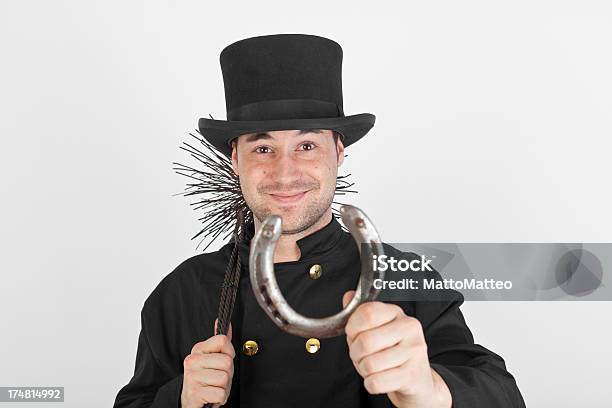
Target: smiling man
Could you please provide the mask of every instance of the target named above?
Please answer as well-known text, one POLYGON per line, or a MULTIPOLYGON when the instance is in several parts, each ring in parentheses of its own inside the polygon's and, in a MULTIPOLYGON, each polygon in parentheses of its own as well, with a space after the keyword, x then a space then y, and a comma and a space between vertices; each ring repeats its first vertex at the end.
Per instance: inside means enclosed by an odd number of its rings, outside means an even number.
MULTIPOLYGON (((361 138, 375 125, 372 113, 344 116, 341 81, 342 50, 336 42, 316 35, 282 34, 243 39, 225 48, 221 54, 228 121, 200 118, 200 133, 231 161, 232 169, 239 179, 241 194, 253 217, 248 224, 242 211, 235 214, 243 227, 244 239, 225 244, 219 250, 190 257, 163 279, 143 305, 134 375, 117 395, 114 408, 159 407, 199 408, 208 403, 230 407, 445 407, 524 407, 523 399, 501 356, 475 343, 459 308, 464 299, 458 291, 449 301, 365 302, 350 316, 343 335, 327 338, 302 338, 280 330, 257 303, 247 274, 251 239, 269 214, 281 215, 283 230, 273 257, 278 284, 289 304, 299 313, 312 317, 325 317, 339 312, 353 298, 361 269, 359 250, 351 235, 343 230, 331 211, 344 149, 361 138)), ((387 245, 384 253, 400 257, 400 252, 387 245)))
POLYGON ((232 141, 233 148, 232 163, 235 173, 240 177, 241 189, 246 202, 255 216, 255 229, 259 229, 260 221, 272 214, 281 215, 283 223, 283 236, 278 240, 274 261, 279 262, 295 260, 300 258, 299 248, 294 242, 322 228, 332 220, 331 206, 335 196, 337 172, 344 159, 344 147, 339 140, 340 136, 336 131, 317 129, 311 130, 288 130, 261 132, 245 135, 232 141))

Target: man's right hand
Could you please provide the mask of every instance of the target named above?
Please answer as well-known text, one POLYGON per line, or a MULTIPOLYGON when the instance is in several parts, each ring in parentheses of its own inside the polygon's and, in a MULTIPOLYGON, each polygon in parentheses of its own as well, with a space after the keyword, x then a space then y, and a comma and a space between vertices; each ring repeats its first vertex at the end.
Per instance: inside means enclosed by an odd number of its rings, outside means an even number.
MULTIPOLYGON (((214 403, 215 408, 226 403, 230 393, 234 369, 235 350, 231 342, 232 332, 232 327, 230 322, 228 335, 218 334, 194 345, 191 352, 184 360, 184 369, 183 386, 181 396, 181 408, 201 408, 207 403, 214 403)), ((215 332, 218 323, 215 319, 215 332)))

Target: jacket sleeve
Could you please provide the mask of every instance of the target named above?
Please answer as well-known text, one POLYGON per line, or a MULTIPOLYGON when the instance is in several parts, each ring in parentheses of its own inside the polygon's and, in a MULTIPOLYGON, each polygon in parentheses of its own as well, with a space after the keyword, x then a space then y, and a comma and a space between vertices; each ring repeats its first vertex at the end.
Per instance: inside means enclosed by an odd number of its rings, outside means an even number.
POLYGON ((122 387, 118 393, 113 408, 181 408, 180 399, 182 390, 183 374, 177 372, 161 362, 151 349, 145 314, 145 306, 141 314, 141 329, 139 334, 134 373, 128 384, 122 387))
MULTIPOLYGON (((525 404, 514 378, 507 370, 503 358, 479 344, 475 344, 472 334, 465 321, 459 307, 464 301, 463 294, 452 289, 451 293, 454 299, 449 301, 427 301, 415 303, 416 315, 422 323, 426 339, 431 367, 444 379, 452 395, 453 408, 483 407, 512 408, 524 408, 525 404)), ((450 297, 446 293, 445 298, 450 297)))

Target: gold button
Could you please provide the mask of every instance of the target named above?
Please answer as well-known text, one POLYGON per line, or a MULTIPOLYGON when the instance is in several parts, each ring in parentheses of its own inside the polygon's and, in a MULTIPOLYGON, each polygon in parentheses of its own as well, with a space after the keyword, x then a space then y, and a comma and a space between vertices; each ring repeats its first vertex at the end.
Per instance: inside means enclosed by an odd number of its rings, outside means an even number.
POLYGON ((320 341, 316 338, 309 338, 306 342, 305 346, 307 351, 312 354, 316 353, 320 348, 320 341))
POLYGON ((315 264, 311 266, 309 270, 309 277, 312 279, 317 279, 321 276, 322 272, 322 268, 321 265, 317 264, 315 264))
POLYGON ((248 356, 252 356, 256 354, 258 351, 258 343, 252 340, 247 340, 243 345, 243 353, 248 356))

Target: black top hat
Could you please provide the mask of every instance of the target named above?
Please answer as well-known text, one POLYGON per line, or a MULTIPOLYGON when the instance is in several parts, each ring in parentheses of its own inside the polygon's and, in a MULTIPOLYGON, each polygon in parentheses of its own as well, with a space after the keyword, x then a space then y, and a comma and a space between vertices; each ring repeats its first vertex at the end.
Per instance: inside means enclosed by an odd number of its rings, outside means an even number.
POLYGON ((344 146, 348 146, 363 137, 375 124, 375 115, 366 113, 344 116, 341 72, 342 64, 342 47, 334 41, 320 36, 303 34, 275 34, 248 38, 235 42, 224 48, 219 56, 224 82, 227 120, 199 119, 199 131, 210 143, 227 156, 231 156, 231 140, 243 134, 273 130, 308 129, 334 129, 341 134, 344 146))

